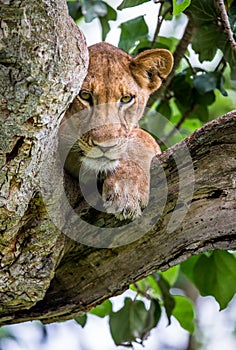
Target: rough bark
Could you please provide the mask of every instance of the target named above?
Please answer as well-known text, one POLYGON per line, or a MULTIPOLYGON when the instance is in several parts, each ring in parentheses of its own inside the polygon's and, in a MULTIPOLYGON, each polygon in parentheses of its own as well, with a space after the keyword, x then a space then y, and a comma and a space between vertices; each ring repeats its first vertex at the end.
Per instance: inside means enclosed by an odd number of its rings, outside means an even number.
POLYGON ((18 310, 32 306, 39 300, 43 298, 53 276, 60 252, 63 246, 63 238, 58 230, 48 219, 39 196, 36 200, 35 194, 38 190, 39 170, 49 149, 53 149, 55 137, 59 123, 67 106, 78 92, 87 68, 87 54, 85 42, 83 36, 68 14, 65 0, 46 0, 42 1, 22 0, 1 0, 0 5, 0 170, 0 259, 1 263, 0 280, 0 312, 18 310))
POLYGON ((68 17, 64 1, 47 0, 34 2, 29 0, 15 1, 4 0, 1 5, 0 65, 0 166, 0 235, 0 324, 16 323, 28 320, 39 319, 46 323, 68 319, 80 314, 109 297, 125 290, 129 284, 158 269, 166 269, 197 253, 211 249, 236 249, 235 225, 236 211, 236 111, 207 124, 186 140, 169 149, 153 162, 151 200, 142 217, 133 224, 126 222, 118 229, 119 224, 112 216, 94 211, 82 200, 77 184, 67 177, 63 178, 56 154, 56 137, 59 123, 67 106, 78 91, 86 71, 87 59, 86 48, 82 36, 68 17), (64 184, 73 207, 77 210, 75 214, 64 207, 64 184), (80 218, 92 224, 87 225, 80 218))

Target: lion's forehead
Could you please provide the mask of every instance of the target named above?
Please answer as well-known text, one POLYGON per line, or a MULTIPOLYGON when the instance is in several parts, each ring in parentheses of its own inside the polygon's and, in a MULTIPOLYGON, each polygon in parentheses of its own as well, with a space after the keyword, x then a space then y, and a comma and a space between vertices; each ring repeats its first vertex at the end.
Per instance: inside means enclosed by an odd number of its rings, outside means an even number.
POLYGON ((113 53, 113 55, 107 51, 102 53, 97 53, 97 55, 93 54, 90 58, 90 63, 88 73, 83 83, 82 88, 92 92, 94 96, 96 96, 98 100, 97 103, 102 103, 115 102, 123 96, 131 94, 135 95, 139 92, 140 88, 134 79, 130 71, 130 60, 129 56, 113 53), (106 67, 106 69, 99 69, 99 67, 106 67))

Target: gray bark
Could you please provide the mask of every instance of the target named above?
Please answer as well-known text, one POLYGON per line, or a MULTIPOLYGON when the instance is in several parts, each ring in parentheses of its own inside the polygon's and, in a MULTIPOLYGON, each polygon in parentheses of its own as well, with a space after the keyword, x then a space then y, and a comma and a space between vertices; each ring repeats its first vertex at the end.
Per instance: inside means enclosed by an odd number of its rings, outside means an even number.
POLYGON ((87 68, 87 52, 84 38, 68 14, 65 0, 47 0, 43 1, 17 0, 10 1, 5 0, 0 2, 0 172, 0 259, 1 263, 0 282, 0 312, 17 310, 30 307, 43 297, 53 276, 60 252, 63 246, 63 239, 58 230, 48 219, 40 197, 36 199, 35 194, 38 190, 39 170, 49 149, 56 147, 55 138, 58 126, 66 108, 78 92, 87 68))
POLYGON ((191 255, 211 249, 236 249, 235 225, 236 221, 236 110, 220 118, 207 124, 187 139, 169 149, 153 162, 150 204, 140 219, 131 224, 126 221, 121 228, 117 228, 120 224, 112 216, 94 211, 82 200, 78 185, 69 176, 62 179, 56 153, 56 137, 59 124, 65 110, 78 91, 86 71, 87 53, 83 38, 68 17, 64 1, 10 1, 5 0, 1 6, 0 77, 0 111, 1 115, 0 156, 1 171, 0 178, 0 257, 1 261, 0 280, 0 325, 39 319, 45 323, 64 320, 80 315, 105 299, 122 292, 133 282, 159 269, 164 270, 186 259, 191 255), (64 207, 64 186, 76 213, 64 207), (91 222, 90 227, 82 219, 91 222))

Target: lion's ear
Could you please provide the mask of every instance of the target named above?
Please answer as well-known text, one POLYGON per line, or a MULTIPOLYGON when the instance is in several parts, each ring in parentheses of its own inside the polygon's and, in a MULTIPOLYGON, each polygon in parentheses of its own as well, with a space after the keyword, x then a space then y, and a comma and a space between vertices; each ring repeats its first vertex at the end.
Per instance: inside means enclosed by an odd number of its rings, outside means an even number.
POLYGON ((144 51, 138 55, 131 61, 130 66, 131 71, 134 77, 137 82, 142 88, 147 89, 151 93, 159 88, 162 82, 168 75, 171 71, 173 66, 173 57, 169 50, 162 49, 153 49, 144 51))

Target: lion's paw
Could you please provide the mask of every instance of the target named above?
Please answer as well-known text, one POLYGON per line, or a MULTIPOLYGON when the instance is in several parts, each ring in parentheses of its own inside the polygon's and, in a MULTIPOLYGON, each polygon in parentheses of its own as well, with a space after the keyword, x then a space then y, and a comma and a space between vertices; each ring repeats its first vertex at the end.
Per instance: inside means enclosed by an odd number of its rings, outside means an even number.
POLYGON ((147 206, 149 197, 149 179, 143 172, 136 164, 132 164, 132 172, 129 165, 129 167, 124 166, 124 161, 114 172, 107 176, 104 182, 102 195, 106 211, 113 214, 120 220, 124 220, 129 219, 133 220, 137 218, 142 215, 142 210, 147 206))

